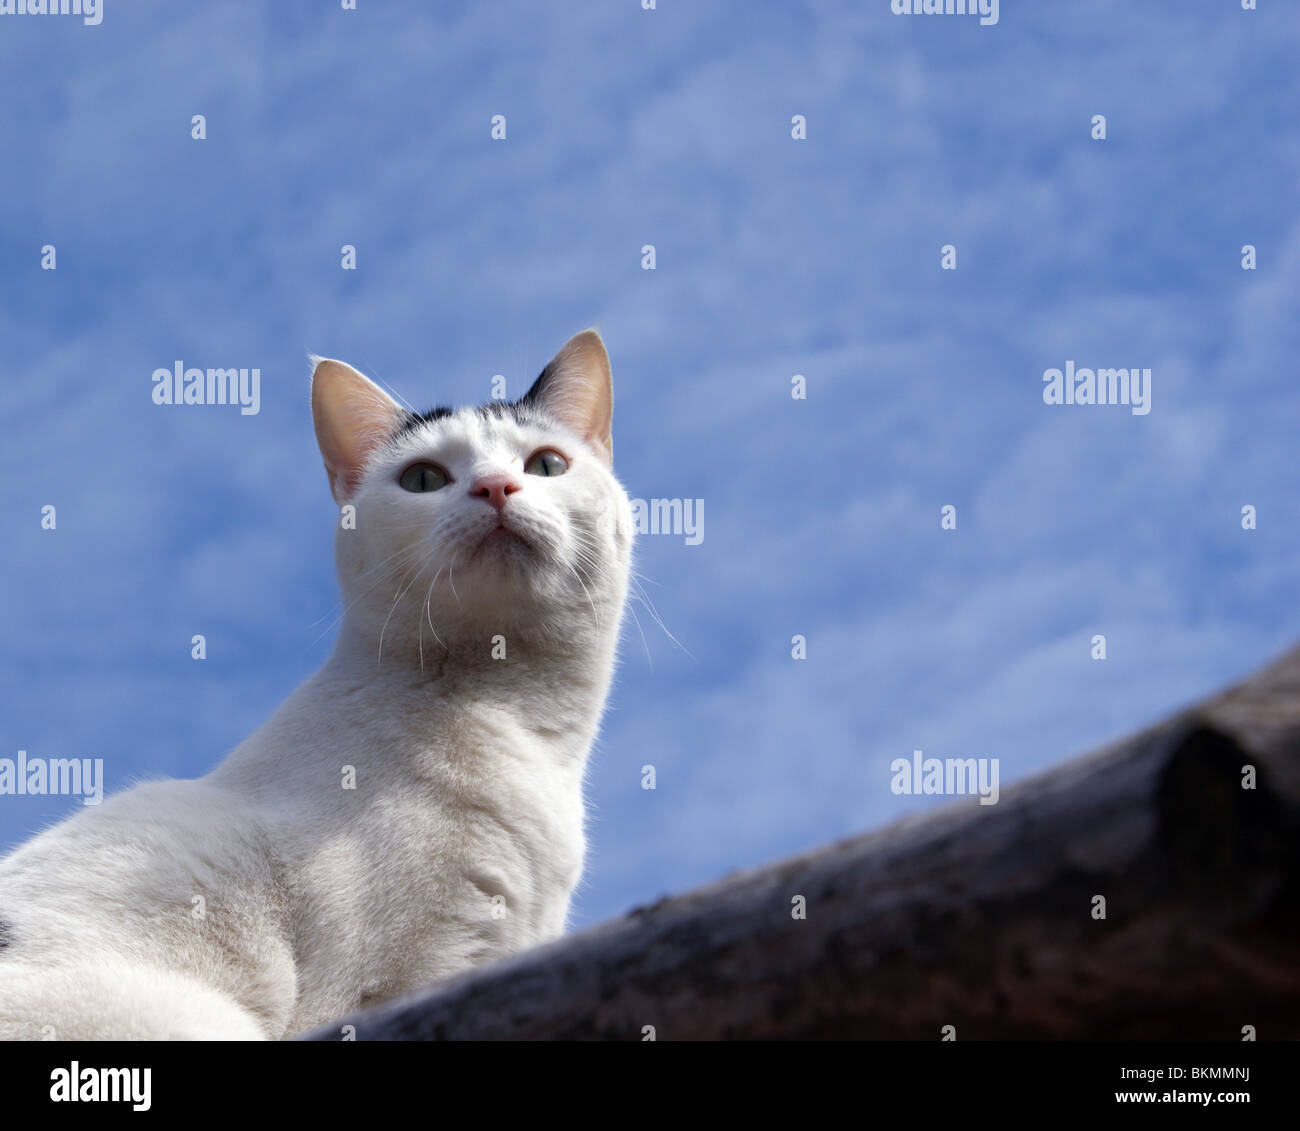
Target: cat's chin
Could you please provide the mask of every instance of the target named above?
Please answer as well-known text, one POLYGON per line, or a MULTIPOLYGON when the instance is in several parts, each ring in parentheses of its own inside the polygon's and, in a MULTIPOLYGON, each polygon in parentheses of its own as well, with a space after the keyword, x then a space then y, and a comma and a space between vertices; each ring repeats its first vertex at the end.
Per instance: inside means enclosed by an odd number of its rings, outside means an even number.
POLYGON ((471 553, 469 559, 470 563, 510 563, 531 560, 535 555, 534 547, 518 533, 502 525, 495 528, 485 535, 471 553))

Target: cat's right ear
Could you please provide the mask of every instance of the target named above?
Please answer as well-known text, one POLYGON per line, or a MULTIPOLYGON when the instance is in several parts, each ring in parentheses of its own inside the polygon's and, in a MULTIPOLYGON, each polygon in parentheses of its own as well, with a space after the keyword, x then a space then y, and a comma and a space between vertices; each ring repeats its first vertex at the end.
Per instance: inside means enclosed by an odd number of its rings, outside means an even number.
POLYGON ((370 454, 391 435, 401 421, 403 410, 391 397, 367 378, 344 362, 312 356, 313 366, 311 401, 315 431, 334 499, 341 504, 356 490, 370 454))

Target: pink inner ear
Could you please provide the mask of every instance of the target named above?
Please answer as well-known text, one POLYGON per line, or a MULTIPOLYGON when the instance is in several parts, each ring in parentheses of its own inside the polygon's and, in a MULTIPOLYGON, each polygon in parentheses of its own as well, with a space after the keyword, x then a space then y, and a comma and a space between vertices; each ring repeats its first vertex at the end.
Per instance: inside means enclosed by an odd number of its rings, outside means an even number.
POLYGON ((553 374, 542 395, 541 402, 547 412, 582 435, 612 464, 612 383, 607 352, 599 335, 593 330, 586 330, 569 340, 551 363, 553 374))
POLYGON ((357 489, 370 454, 395 430, 401 416, 401 409, 385 392, 353 368, 340 361, 325 359, 317 363, 312 382, 312 405, 316 434, 335 500, 341 502, 357 489))

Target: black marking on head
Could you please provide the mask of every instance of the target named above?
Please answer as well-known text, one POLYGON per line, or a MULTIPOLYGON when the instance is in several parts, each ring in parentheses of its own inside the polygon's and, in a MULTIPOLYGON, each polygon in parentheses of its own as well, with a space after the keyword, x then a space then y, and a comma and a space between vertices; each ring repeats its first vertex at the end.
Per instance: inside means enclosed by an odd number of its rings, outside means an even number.
POLYGON ((7 948, 13 941, 13 934, 11 926, 7 921, 0 919, 0 950, 7 948))
POLYGON ((404 412, 403 416, 394 432, 394 436, 399 436, 417 429, 426 424, 454 415, 454 409, 441 406, 437 406, 422 414, 418 414, 408 411, 404 412))
POLYGON ((517 402, 517 406, 533 409, 538 409, 545 390, 557 371, 554 359, 543 370, 525 395, 517 402))
POLYGON ((522 419, 516 404, 503 401, 494 401, 482 406, 477 406, 476 412, 485 420, 508 418, 518 420, 522 419))
MULTIPOLYGON (((542 394, 555 369, 552 364, 547 366, 524 396, 515 402, 492 401, 484 405, 476 406, 475 410, 482 419, 512 419, 521 424, 545 422, 553 423, 550 416, 539 407, 542 394)), ((393 433, 394 438, 413 432, 424 425, 455 415, 457 410, 443 406, 437 406, 422 414, 405 411, 393 433)))
POLYGON ((543 399, 548 386, 558 371, 554 359, 544 369, 527 392, 518 401, 501 407, 513 410, 514 418, 523 424, 537 424, 549 427, 553 427, 561 424, 543 404, 543 399))

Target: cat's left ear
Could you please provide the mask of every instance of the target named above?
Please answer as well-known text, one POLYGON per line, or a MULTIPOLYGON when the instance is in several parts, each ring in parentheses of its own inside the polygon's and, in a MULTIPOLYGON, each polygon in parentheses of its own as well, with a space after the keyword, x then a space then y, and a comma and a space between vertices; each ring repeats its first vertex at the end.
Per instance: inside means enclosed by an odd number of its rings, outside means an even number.
POLYGON ((370 454, 391 435, 401 421, 403 410, 391 397, 362 374, 342 361, 313 357, 312 407, 315 430, 335 501, 341 504, 356 490, 370 454))
POLYGON ((612 414, 613 404, 612 381, 609 359, 602 339, 594 329, 588 329, 572 337, 546 367, 519 404, 533 406, 578 433, 595 449, 607 465, 612 465, 612 414))

